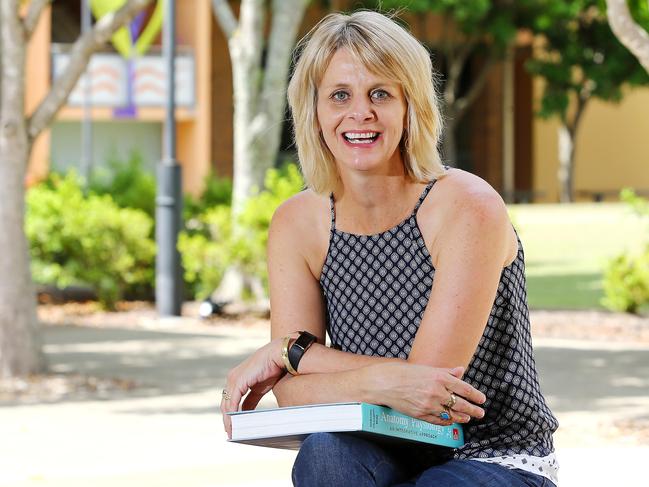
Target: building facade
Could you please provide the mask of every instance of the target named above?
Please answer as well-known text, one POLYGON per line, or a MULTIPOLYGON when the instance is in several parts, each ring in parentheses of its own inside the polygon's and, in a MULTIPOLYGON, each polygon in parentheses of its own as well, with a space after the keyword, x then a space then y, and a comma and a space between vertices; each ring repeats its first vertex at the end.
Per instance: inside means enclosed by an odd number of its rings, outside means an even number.
MULTIPOLYGON (((91 82, 80 81, 53 124, 35 143, 28 175, 28 185, 41 179, 52 169, 61 170, 79 166, 82 152, 81 134, 83 119, 89 115, 92 122, 92 142, 91 163, 95 168, 115 159, 126 160, 134 150, 151 170, 162 155, 165 89, 160 42, 158 38, 142 58, 127 60, 111 48, 94 55, 88 69, 91 82)), ((534 114, 543 85, 526 74, 524 63, 532 54, 532 38, 521 34, 509 57, 491 69, 482 93, 461 123, 458 132, 458 166, 475 173, 487 180, 509 201, 555 202, 559 200, 558 167, 558 121, 538 119, 534 114)), ((176 66, 177 86, 177 156, 183 168, 183 190, 200 194, 206 176, 212 171, 221 176, 232 176, 232 117, 233 111, 231 70, 227 42, 213 16, 210 0, 177 0, 176 12, 178 55, 176 66)), ((614 199, 621 188, 634 187, 642 193, 649 192, 649 173, 645 135, 649 130, 649 89, 631 89, 620 104, 593 102, 587 107, 577 139, 575 188, 578 199, 614 199)), ((70 46, 80 33, 80 0, 59 0, 45 10, 28 49, 26 109, 31 112, 49 89, 52 81, 65 64, 70 46)), ((416 36, 434 51, 443 20, 432 15, 411 17, 405 19, 416 36)), ((303 21, 301 32, 305 32, 332 8, 343 7, 345 2, 334 2, 327 8, 313 1, 303 21)), ((469 76, 480 68, 481 58, 469 62, 469 76)), ((290 130, 287 126, 282 146, 290 151, 290 130)))

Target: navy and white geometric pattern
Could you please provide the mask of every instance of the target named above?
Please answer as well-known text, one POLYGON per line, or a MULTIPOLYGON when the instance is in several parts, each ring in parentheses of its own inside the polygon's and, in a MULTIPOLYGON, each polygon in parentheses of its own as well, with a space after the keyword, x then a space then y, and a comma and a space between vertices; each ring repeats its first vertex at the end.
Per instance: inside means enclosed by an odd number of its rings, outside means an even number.
MULTIPOLYGON (((334 199, 331 195, 331 230, 329 248, 320 278, 320 283, 326 303, 328 333, 333 346, 347 352, 376 356, 407 358, 430 296, 435 270, 416 220, 417 211, 435 181, 428 184, 410 216, 398 225, 382 233, 366 236, 342 232, 336 229, 334 199)), ((523 249, 519 241, 518 255, 514 262, 503 270, 494 304, 480 342, 463 379, 487 395, 485 418, 474 420, 464 426, 466 444, 455 452, 455 458, 486 458, 521 454, 544 458, 553 452, 552 434, 558 426, 540 391, 532 349, 526 291, 523 249)))

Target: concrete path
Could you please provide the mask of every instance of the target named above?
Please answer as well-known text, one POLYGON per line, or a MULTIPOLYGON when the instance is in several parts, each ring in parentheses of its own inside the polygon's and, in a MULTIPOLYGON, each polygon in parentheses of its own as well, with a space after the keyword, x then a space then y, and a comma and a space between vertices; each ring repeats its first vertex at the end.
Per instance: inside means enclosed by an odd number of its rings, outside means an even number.
MULTIPOLYGON (((267 331, 259 328, 207 327, 172 320, 161 323, 154 329, 121 327, 101 328, 53 326, 45 329, 45 349, 53 371, 136 380, 138 387, 131 391, 98 391, 90 397, 76 397, 45 404, 0 405, 0 487, 155 486, 211 487, 290 486, 290 470, 295 453, 226 443, 218 407, 220 390, 227 370, 267 340, 267 331)), ((563 427, 557 438, 562 487, 607 486, 618 483, 627 487, 648 485, 642 468, 649 457, 649 443, 611 433, 610 426, 619 420, 649 416, 649 349, 630 344, 613 346, 538 340, 537 359, 543 378, 543 388, 563 427)), ((269 398, 263 405, 273 405, 269 398)))

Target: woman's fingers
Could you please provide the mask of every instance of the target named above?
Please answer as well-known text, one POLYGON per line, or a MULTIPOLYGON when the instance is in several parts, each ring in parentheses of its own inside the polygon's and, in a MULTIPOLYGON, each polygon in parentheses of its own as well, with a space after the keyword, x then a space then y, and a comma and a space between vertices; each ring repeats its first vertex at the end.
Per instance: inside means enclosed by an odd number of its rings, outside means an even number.
POLYGON ((447 420, 442 420, 439 415, 439 413, 432 413, 427 415, 421 416, 419 418, 429 423, 440 426, 446 426, 453 423, 453 419, 447 420))
POLYGON ((231 420, 227 412, 238 412, 241 399, 248 390, 247 386, 242 392, 242 389, 227 381, 224 390, 228 393, 222 395, 221 406, 220 405, 224 427, 228 435, 228 438, 231 438, 231 420))
POLYGON ((461 397, 475 404, 483 404, 486 400, 486 396, 480 391, 464 381, 455 376, 451 376, 445 386, 449 393, 449 398, 452 391, 457 397, 461 397))
POLYGON ((484 417, 485 411, 480 407, 474 404, 473 404, 461 397, 456 395, 456 401, 454 406, 449 410, 453 415, 458 417, 465 416, 469 418, 475 418, 479 419, 484 417))

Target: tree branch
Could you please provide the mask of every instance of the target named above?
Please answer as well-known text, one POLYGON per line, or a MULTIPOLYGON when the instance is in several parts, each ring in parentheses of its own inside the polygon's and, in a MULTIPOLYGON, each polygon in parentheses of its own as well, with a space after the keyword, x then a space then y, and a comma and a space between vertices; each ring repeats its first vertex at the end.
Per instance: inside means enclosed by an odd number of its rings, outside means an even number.
POLYGON ((629 10, 626 0, 606 0, 607 6, 607 17, 612 30, 621 43, 636 57, 645 70, 649 73, 649 34, 640 26, 634 21, 629 10))
POLYGON ((285 104, 288 67, 289 67, 291 55, 299 27, 309 0, 273 0, 272 27, 269 37, 262 92, 263 106, 266 111, 273 113, 279 113, 283 116, 282 108, 285 104))
POLYGON ((230 39, 235 33, 238 28, 238 23, 227 0, 212 0, 213 13, 214 13, 216 19, 224 33, 227 39, 230 39))
POLYGON ((51 0, 31 0, 28 11, 23 21, 23 28, 24 28, 26 43, 30 39, 43 11, 51 2, 51 0))
POLYGON ((590 96, 583 97, 578 95, 577 100, 577 104, 574 115, 571 121, 566 124, 569 132, 573 140, 576 136, 580 121, 590 98, 590 96))
POLYGON ((87 65, 92 54, 99 48, 106 43, 113 33, 128 22, 152 0, 129 0, 120 9, 101 18, 90 31, 80 37, 74 44, 70 52, 69 62, 64 71, 54 82, 49 92, 30 117, 28 123, 28 135, 30 142, 34 140, 44 128, 46 128, 67 99, 87 65))
POLYGON ((488 57, 478 75, 475 79, 466 95, 456 101, 454 115, 457 120, 461 119, 470 106, 474 103, 475 99, 479 96, 483 89, 490 71, 496 61, 496 57, 493 54, 488 57))
POLYGON ((444 91, 444 100, 449 107, 455 104, 460 77, 469 56, 477 44, 477 39, 471 39, 466 42, 458 49, 454 49, 449 46, 446 54, 448 70, 448 76, 444 91))

